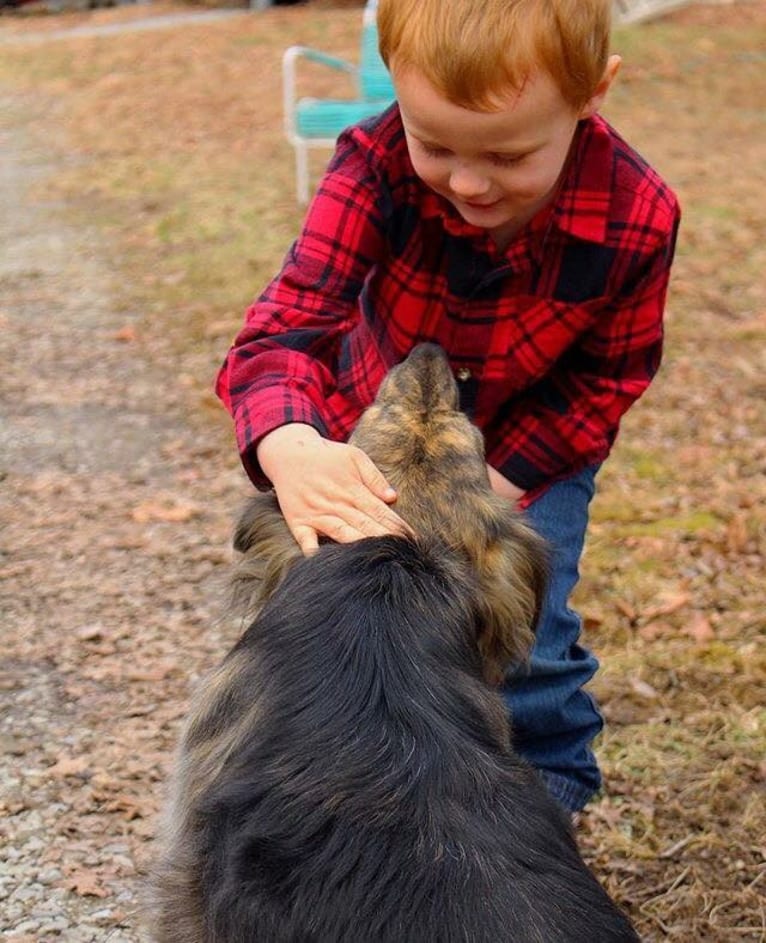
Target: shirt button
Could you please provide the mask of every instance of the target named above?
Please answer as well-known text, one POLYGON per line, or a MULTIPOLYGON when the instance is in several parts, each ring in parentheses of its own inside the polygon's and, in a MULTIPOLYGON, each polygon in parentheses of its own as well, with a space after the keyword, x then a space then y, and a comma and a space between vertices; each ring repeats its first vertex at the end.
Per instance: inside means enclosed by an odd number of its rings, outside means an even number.
POLYGON ((459 382, 465 382, 471 378, 471 370, 466 367, 460 367, 456 372, 456 377, 459 382))

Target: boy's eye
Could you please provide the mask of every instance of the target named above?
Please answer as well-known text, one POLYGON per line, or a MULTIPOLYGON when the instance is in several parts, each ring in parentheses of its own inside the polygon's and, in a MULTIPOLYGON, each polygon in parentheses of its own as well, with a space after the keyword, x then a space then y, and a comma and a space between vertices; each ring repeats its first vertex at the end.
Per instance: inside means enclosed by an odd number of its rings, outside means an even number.
POLYGON ((448 156, 450 152, 445 148, 423 142, 419 142, 422 150, 428 157, 443 157, 448 156))
POLYGON ((506 154, 494 153, 489 155, 488 155, 491 162, 497 166, 511 166, 519 163, 527 156, 523 154, 506 154))

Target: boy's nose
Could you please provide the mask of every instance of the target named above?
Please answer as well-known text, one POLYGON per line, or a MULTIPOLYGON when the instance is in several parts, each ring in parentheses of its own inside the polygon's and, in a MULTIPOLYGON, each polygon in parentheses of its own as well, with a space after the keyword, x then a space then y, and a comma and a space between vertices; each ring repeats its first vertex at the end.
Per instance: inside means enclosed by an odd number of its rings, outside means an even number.
POLYGON ((463 199, 477 198, 487 193, 491 182, 485 176, 467 165, 456 165, 451 172, 449 184, 453 193, 463 199))

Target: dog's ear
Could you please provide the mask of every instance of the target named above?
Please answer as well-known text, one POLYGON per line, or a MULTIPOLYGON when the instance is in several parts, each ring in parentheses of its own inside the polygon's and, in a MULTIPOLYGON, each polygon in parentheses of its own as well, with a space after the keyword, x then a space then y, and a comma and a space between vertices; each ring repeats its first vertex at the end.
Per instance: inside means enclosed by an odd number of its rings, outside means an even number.
POLYGON ((236 526, 233 541, 234 548, 242 554, 235 568, 232 580, 232 605, 245 618, 251 618, 272 595, 293 563, 303 556, 284 519, 274 492, 264 492, 254 496, 245 507, 236 526))
POLYGON ((546 542, 515 513, 511 515, 506 512, 499 519, 495 518, 496 536, 489 541, 478 563, 478 570, 481 594, 479 604, 482 629, 478 642, 485 668, 485 677, 492 683, 501 683, 510 665, 526 662, 534 640, 534 633, 541 611, 548 583, 549 555, 546 542))

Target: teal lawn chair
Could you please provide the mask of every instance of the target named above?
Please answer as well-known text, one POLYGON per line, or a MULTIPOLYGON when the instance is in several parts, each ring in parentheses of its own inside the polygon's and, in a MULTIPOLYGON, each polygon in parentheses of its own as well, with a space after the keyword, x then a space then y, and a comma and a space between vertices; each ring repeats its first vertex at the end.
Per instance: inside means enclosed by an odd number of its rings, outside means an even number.
POLYGON ((312 147, 333 147, 338 136, 346 127, 384 110, 394 100, 394 91, 389 74, 378 52, 378 40, 375 16, 377 0, 368 0, 364 11, 359 66, 347 61, 304 46, 291 46, 283 54, 283 81, 285 133, 295 150, 297 196, 299 203, 306 204, 309 198, 308 149, 312 147), (306 59, 346 73, 351 77, 355 85, 357 97, 348 99, 296 98, 296 66, 299 59, 306 59))

